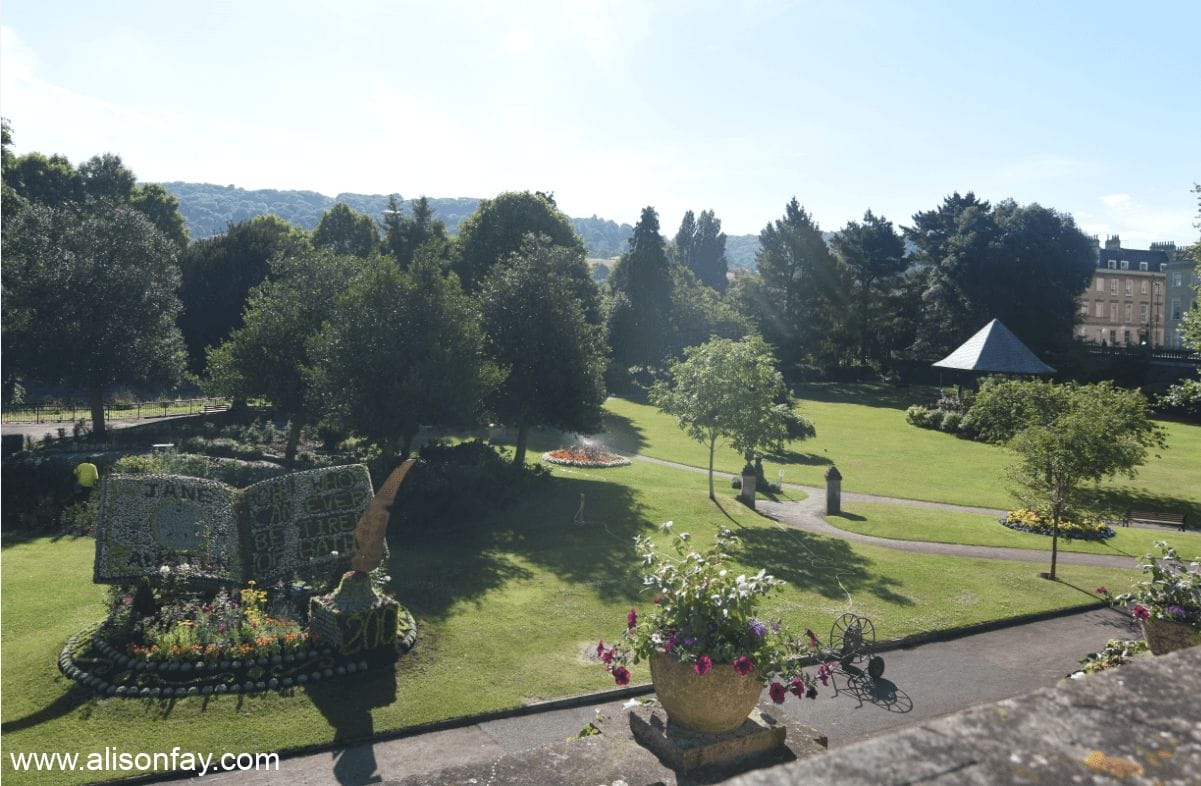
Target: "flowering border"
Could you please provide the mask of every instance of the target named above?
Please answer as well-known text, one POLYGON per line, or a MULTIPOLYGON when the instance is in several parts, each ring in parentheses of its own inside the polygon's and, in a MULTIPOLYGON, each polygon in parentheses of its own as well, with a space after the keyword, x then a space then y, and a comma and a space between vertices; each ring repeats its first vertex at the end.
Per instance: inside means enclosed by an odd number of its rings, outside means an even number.
MULTIPOLYGON (((1081 531, 1080 525, 1070 522, 1061 522, 1059 534, 1067 539, 1101 541, 1113 537, 1116 533, 1112 527, 1105 525, 1094 531, 1081 531)), ((1010 516, 1006 515, 997 520, 1000 524, 1012 530, 1050 537, 1052 536, 1051 524, 1031 525, 1010 522, 1010 516)))
POLYGON ((595 459, 582 460, 578 459, 565 459, 554 456, 553 454, 565 451, 559 450, 542 453, 542 460, 552 464, 581 468, 605 468, 623 466, 627 466, 631 464, 630 460, 619 455, 606 453, 595 459))

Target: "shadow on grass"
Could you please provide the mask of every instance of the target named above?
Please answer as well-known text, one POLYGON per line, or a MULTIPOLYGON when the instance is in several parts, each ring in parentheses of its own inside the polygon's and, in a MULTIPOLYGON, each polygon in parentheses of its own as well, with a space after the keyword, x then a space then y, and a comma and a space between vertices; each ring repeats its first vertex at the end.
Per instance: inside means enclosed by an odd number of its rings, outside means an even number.
POLYGON ((797 386, 796 393, 803 403, 806 400, 833 403, 845 403, 876 407, 904 410, 914 404, 926 404, 938 399, 940 395, 939 388, 925 385, 906 385, 900 386, 881 382, 876 383, 810 383, 797 386))
POLYGON ((743 530, 738 534, 743 542, 736 555, 743 564, 758 566, 799 589, 816 592, 827 598, 840 598, 860 592, 867 592, 888 602, 904 606, 912 606, 914 600, 894 590, 902 583, 882 574, 873 562, 857 553, 844 541, 820 537, 794 529, 774 527, 743 530))
POLYGON ((94 701, 94 696, 91 691, 73 683, 71 687, 47 706, 30 714, 12 721, 6 721, 3 725, 4 733, 16 732, 68 715, 77 709, 94 701))
POLYGON ((831 517, 843 518, 849 521, 855 521, 860 522, 868 520, 863 516, 845 511, 833 514, 827 514, 827 519, 831 517))
POLYGON ((0 543, 0 549, 5 550, 11 547, 26 544, 44 538, 49 538, 50 542, 57 543, 64 540, 71 541, 88 536, 71 533, 66 533, 56 530, 44 529, 42 530, 5 530, 2 534, 2 543, 0 543))
MULTIPOLYGON (((1132 511, 1185 514, 1189 531, 1196 531, 1201 525, 1201 503, 1167 495, 1151 493, 1127 486, 1121 487, 1097 487, 1085 490, 1084 494, 1089 504, 1101 510, 1109 511, 1116 516, 1123 516, 1132 511)), ((1165 528, 1166 536, 1172 529, 1165 528)))
POLYGON ((786 450, 778 452, 763 453, 764 458, 776 464, 789 465, 824 466, 833 464, 833 460, 827 456, 810 453, 802 453, 792 450, 786 450))
POLYGON ((388 589, 420 619, 440 619, 448 616, 455 605, 464 601, 478 604, 489 593, 512 583, 534 578, 534 573, 522 562, 535 564, 568 582, 589 587, 607 598, 636 598, 640 583, 633 543, 635 535, 645 532, 643 509, 628 486, 594 480, 557 476, 549 478, 530 499, 509 509, 469 522, 426 522, 420 527, 410 527, 390 533, 390 571, 393 578, 388 589))
POLYGON ((305 693, 334 730, 333 743, 343 745, 332 753, 334 761, 332 775, 341 784, 361 784, 381 782, 382 778, 377 774, 378 766, 370 739, 375 733, 371 709, 391 705, 396 699, 396 673, 390 668, 364 681, 354 682, 344 681, 333 684, 318 684, 307 689, 305 693))
POLYGON ((636 454, 641 452, 647 445, 642 429, 629 418, 610 412, 606 411, 603 418, 604 432, 602 436, 605 444, 609 449, 628 454, 636 454))

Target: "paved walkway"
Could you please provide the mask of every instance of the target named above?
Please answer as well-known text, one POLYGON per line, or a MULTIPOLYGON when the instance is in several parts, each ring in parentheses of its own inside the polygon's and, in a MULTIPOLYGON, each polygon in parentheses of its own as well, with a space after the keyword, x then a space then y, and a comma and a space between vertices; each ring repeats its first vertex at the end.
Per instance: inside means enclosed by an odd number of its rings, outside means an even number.
MULTIPOLYGON (((858 542, 898 550, 948 556, 1042 563, 1049 561, 1047 552, 1039 550, 900 540, 867 535, 844 530, 830 524, 824 514, 825 489, 794 484, 784 484, 786 489, 805 492, 808 496, 804 500, 780 502, 758 499, 755 506, 760 513, 780 523, 812 533, 846 541, 858 542)), ((1003 510, 880 496, 844 491, 842 501, 881 503, 1000 516, 1004 514, 1003 510)), ((1099 567, 1136 568, 1138 563, 1134 557, 1072 552, 1059 550, 1058 563, 1099 567)), ((638 460, 682 470, 707 474, 705 469, 644 456, 633 456, 638 460)), ((733 474, 714 472, 715 476, 734 478, 733 474)))

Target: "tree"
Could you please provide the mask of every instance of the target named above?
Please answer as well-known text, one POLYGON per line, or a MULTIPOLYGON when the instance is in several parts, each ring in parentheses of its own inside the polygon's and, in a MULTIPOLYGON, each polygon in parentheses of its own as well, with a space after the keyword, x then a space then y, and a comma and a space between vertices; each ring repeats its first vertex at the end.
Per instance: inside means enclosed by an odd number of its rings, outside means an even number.
POLYGON ((302 230, 272 215, 265 215, 230 225, 225 234, 196 241, 187 248, 181 259, 183 310, 179 322, 187 348, 190 368, 198 373, 204 369, 206 347, 218 345, 242 324, 242 315, 250 290, 267 278, 270 270, 270 260, 278 255, 297 255, 308 249, 308 237, 302 230))
POLYGON ((417 258, 409 270, 402 272, 392 260, 376 256, 339 297, 327 323, 309 344, 312 362, 309 377, 314 399, 327 418, 380 446, 389 464, 408 455, 421 425, 457 427, 476 423, 485 397, 499 376, 483 357, 484 335, 478 310, 452 274, 445 274, 436 260, 417 258))
POLYGON ((926 268, 922 315, 916 348, 929 356, 945 354, 994 318, 1000 319, 1029 347, 1036 352, 1061 348, 1070 344, 1079 309, 1076 299, 1091 279, 1095 260, 1091 243, 1078 229, 1070 216, 1033 204, 1024 207, 1009 199, 993 207, 970 194, 961 197, 958 193, 946 198, 939 209, 914 215, 915 226, 905 232, 918 249, 917 262, 926 268))
MULTIPOLYGON (((1050 578, 1055 579, 1059 524, 1075 511, 1084 509, 1089 504, 1081 484, 1099 481, 1119 474, 1134 478, 1136 467, 1144 463, 1148 448, 1164 446, 1163 432, 1149 419, 1146 399, 1138 392, 1115 388, 1109 381, 1092 385, 1060 387, 1055 395, 1042 395, 1042 402, 1055 402, 1050 406, 1032 405, 1026 426, 1008 443, 1018 458, 1008 471, 1015 486, 1014 493, 1030 507, 1048 509, 1052 520, 1052 545, 1050 578)), ((1054 383, 1034 383, 1050 386, 1054 383)))
POLYGON ((435 219, 428 198, 423 196, 412 203, 412 217, 406 217, 401 210, 401 205, 396 195, 391 195, 389 199, 384 221, 385 233, 383 244, 385 252, 392 256, 401 269, 407 269, 412 263, 418 249, 429 242, 446 243, 448 238, 445 226, 441 220, 435 219))
POLYGON ((716 218, 712 209, 701 213, 698 221, 690 210, 686 212, 676 236, 674 246, 677 261, 692 272, 698 281, 724 294, 727 288, 728 261, 725 255, 726 236, 721 230, 721 220, 716 218))
POLYGON ((364 263, 356 257, 337 255, 327 250, 310 250, 290 256, 278 257, 271 262, 271 277, 251 290, 242 318, 243 325, 218 347, 209 349, 207 365, 211 390, 233 398, 264 397, 292 421, 284 459, 290 467, 294 460, 301 430, 313 411, 306 368, 312 364, 308 342, 332 315, 336 300, 364 263))
POLYGON ((576 266, 567 256, 584 263, 580 249, 552 245, 548 237, 530 237, 508 262, 494 268, 482 282, 480 296, 487 333, 487 354, 508 373, 492 398, 492 407, 501 421, 515 426, 518 432, 514 464, 524 463, 530 427, 546 426, 572 432, 593 433, 601 429, 601 409, 605 396, 603 377, 605 353, 600 327, 588 321, 585 305, 575 294, 575 282, 563 272, 576 266))
POLYGON ((652 389, 650 399, 655 406, 676 418, 678 426, 693 439, 709 446, 709 497, 716 501, 713 476, 715 447, 719 438, 728 439, 735 450, 744 451, 781 445, 790 438, 790 423, 798 436, 812 435, 813 428, 793 414, 797 403, 788 391, 767 344, 756 335, 737 341, 719 338, 685 350, 685 359, 669 368, 669 381, 660 380, 652 389))
MULTIPOLYGON (((527 235, 546 236, 551 244, 569 248, 582 254, 585 249, 569 220, 555 205, 553 196, 538 192, 504 192, 493 199, 484 199, 474 214, 465 221, 459 230, 457 255, 453 267, 466 291, 474 292, 490 269, 520 251, 527 235)), ((586 265, 582 265, 583 278, 591 285, 586 265)), ((583 287, 583 282, 577 282, 576 287, 583 287)))
POLYGON ((749 290, 758 300, 744 304, 755 317, 764 338, 775 347, 786 374, 790 377, 806 357, 818 357, 828 343, 833 323, 832 314, 841 298, 838 271, 817 223, 794 198, 788 203, 783 217, 766 226, 760 234, 761 249, 757 257, 757 268, 762 287, 749 290))
POLYGON ((5 233, 3 261, 4 355, 5 365, 49 384, 65 383, 88 391, 95 439, 105 438, 104 395, 112 384, 171 384, 179 377, 184 357, 182 340, 175 322, 180 306, 177 294, 179 278, 175 246, 138 211, 126 205, 96 203, 87 210, 30 205, 15 218, 5 233))
POLYGON ((377 225, 371 217, 357 212, 344 203, 338 202, 323 214, 312 234, 312 243, 314 247, 329 250, 336 254, 366 258, 376 251, 380 239, 377 225))
POLYGON ((698 281, 691 271, 678 264, 672 264, 672 294, 668 317, 666 356, 677 358, 682 357, 684 348, 703 343, 715 337, 727 338, 737 340, 750 332, 749 320, 714 290, 698 281))
POLYGON ((609 285, 614 297, 609 314, 609 337, 616 361, 623 366, 658 366, 664 359, 668 348, 667 339, 673 286, 672 271, 660 230, 657 212, 650 206, 643 209, 626 253, 618 259, 609 278, 609 285))
POLYGON ((851 221, 832 239, 832 247, 845 267, 848 287, 845 297, 848 304, 844 319, 849 328, 843 332, 856 350, 856 358, 860 363, 885 360, 892 347, 887 339, 899 332, 890 324, 898 319, 916 320, 917 314, 898 313, 898 298, 907 264, 903 241, 888 220, 875 216, 870 210, 865 213, 862 223, 851 221))

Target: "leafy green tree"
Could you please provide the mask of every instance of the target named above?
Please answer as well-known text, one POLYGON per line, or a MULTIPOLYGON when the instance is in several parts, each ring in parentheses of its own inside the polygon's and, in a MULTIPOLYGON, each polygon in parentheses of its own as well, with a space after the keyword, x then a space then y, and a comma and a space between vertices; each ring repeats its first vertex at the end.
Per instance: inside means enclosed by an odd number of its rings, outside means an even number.
POLYGON ((945 354, 994 318, 1000 319, 1035 352, 1069 346, 1078 312, 1077 298, 1091 279, 1094 263, 1092 243, 1080 232, 1070 216, 1033 204, 1024 207, 1009 199, 993 207, 970 194, 961 197, 958 193, 946 198, 937 210, 914 215, 914 226, 905 232, 918 249, 916 261, 925 268, 922 318, 916 349, 930 355, 945 354))
POLYGON ((572 432, 593 433, 601 429, 601 409, 605 396, 603 378, 605 350, 600 328, 589 321, 585 304, 576 296, 576 282, 564 272, 584 263, 583 253, 577 248, 552 245, 549 237, 530 237, 506 263, 493 268, 481 284, 480 297, 487 333, 487 355, 508 373, 492 398, 492 407, 501 421, 518 428, 514 463, 524 463, 530 428, 546 426, 572 432))
POLYGON ((380 239, 378 228, 375 222, 371 217, 357 212, 344 203, 338 202, 323 214, 312 234, 312 243, 315 248, 331 250, 334 254, 354 256, 365 259, 377 250, 380 239))
POLYGON ((801 429, 796 429, 799 418, 794 413, 797 403, 788 391, 767 344, 758 336, 749 336, 737 342, 721 338, 685 350, 685 359, 669 368, 669 379, 656 382, 649 399, 658 408, 677 419, 677 424, 693 439, 709 446, 709 497, 714 501, 714 458, 717 441, 725 437, 737 451, 779 446, 790 439, 790 425, 798 436, 813 435, 812 427, 803 421, 801 429))
POLYGON ((668 315, 668 336, 667 355, 674 358, 682 357, 684 348, 703 343, 715 337, 727 338, 737 340, 751 331, 748 319, 714 290, 698 281, 689 270, 678 264, 672 264, 672 275, 673 280, 671 303, 668 315))
POLYGON ((46 383, 67 384, 88 391, 95 439, 105 438, 104 395, 114 384, 171 384, 177 380, 184 360, 182 339, 175 322, 180 306, 177 295, 179 276, 175 245, 160 232, 140 212, 126 205, 95 203, 86 210, 29 205, 6 227, 3 258, 4 366, 46 383))
MULTIPOLYGON (((528 234, 548 237, 551 244, 565 247, 583 253, 585 247, 568 219, 557 207, 551 194, 525 192, 504 192, 493 199, 483 199, 476 212, 463 223, 458 234, 458 253, 453 265, 466 292, 474 292, 490 268, 519 252, 528 234)), ((582 269, 584 280, 592 284, 585 264, 582 269)), ((584 282, 577 282, 576 286, 586 292, 584 282)))
MULTIPOLYGON (((1198 375, 1170 386, 1167 392, 1160 399, 1160 404, 1183 412, 1195 417, 1201 417, 1201 369, 1198 369, 1198 375)), ((1196 301, 1201 300, 1201 285, 1194 284, 1195 296, 1193 305, 1184 315, 1182 322, 1182 339, 1185 346, 1197 351, 1201 351, 1201 308, 1196 301)), ((1196 282, 1201 282, 1201 238, 1183 251, 1195 261, 1194 273, 1196 282)), ((1201 184, 1195 184, 1193 190, 1197 194, 1198 204, 1197 222, 1193 225, 1201 230, 1201 184)))
POLYGON ((890 324, 899 317, 915 321, 918 315, 914 313, 905 314, 898 311, 898 296, 903 285, 903 275, 907 267, 903 240, 887 219, 875 216, 870 210, 865 213, 862 223, 851 221, 832 239, 832 247, 847 270, 847 283, 845 320, 849 327, 844 332, 856 349, 857 359, 860 363, 885 360, 893 347, 888 339, 898 334, 898 326, 890 324))
POLYGON ((304 369, 312 364, 308 342, 333 315, 336 300, 363 266, 362 260, 352 256, 339 256, 327 250, 310 250, 289 256, 277 257, 270 262, 272 276, 251 290, 242 319, 243 324, 218 347, 209 349, 207 365, 211 390, 233 398, 265 397, 277 411, 289 417, 291 422, 285 458, 290 467, 294 460, 301 430, 313 413, 309 384, 310 377, 304 369))
POLYGON ((838 307, 842 296, 838 269, 816 222, 793 197, 786 207, 784 216, 764 228, 760 235, 761 249, 756 260, 760 285, 747 287, 743 292, 754 299, 743 304, 756 321, 763 336, 776 350, 787 375, 791 376, 805 359, 819 357, 828 344, 834 321, 832 314, 838 307))
POLYGON ((724 294, 727 288, 728 261, 725 254, 726 236, 721 230, 721 220, 716 218, 712 210, 702 211, 698 220, 691 210, 686 212, 676 236, 674 245, 676 260, 693 273, 698 281, 724 294))
POLYGON ((1163 433, 1150 419, 1145 398, 1139 392, 1117 389, 1109 381, 1093 385, 1068 386, 1058 396, 1044 396, 1044 400, 1056 400, 1060 405, 1047 408, 1034 406, 1028 423, 1008 444, 1018 458, 1008 471, 1016 494, 1028 507, 1048 510, 1052 521, 1052 545, 1050 579, 1056 576, 1059 524, 1074 512, 1084 510, 1089 504, 1084 484, 1120 475, 1134 478, 1137 467, 1145 462, 1148 449, 1164 445, 1163 433))
POLYGON ((242 315, 250 290, 268 276, 271 259, 278 255, 297 255, 308 248, 308 236, 298 228, 274 216, 266 214, 229 226, 225 234, 199 240, 190 245, 181 257, 183 311, 179 321, 188 351, 190 368, 198 373, 204 369, 206 347, 218 345, 242 324, 242 315))
POLYGON ((650 206, 643 209, 627 251, 618 259, 609 278, 609 286, 615 298, 609 313, 609 337, 616 361, 623 366, 658 366, 665 358, 669 346, 667 340, 673 288, 672 270, 660 230, 657 212, 650 206))
POLYGON ((408 271, 401 271, 393 261, 378 256, 368 262, 364 270, 339 297, 326 325, 309 344, 312 360, 310 378, 314 396, 325 415, 340 425, 362 435, 381 447, 389 464, 408 455, 420 425, 452 427, 475 424, 482 409, 483 399, 498 378, 483 356, 484 335, 479 313, 472 299, 464 294, 455 276, 446 274, 435 260, 418 258, 408 271))
POLYGON ((389 197, 388 207, 385 211, 385 234, 383 243, 385 251, 393 257, 402 270, 408 268, 412 263, 418 249, 426 243, 433 242, 443 245, 449 240, 444 223, 435 218, 429 199, 423 196, 412 203, 412 217, 407 217, 403 213, 396 194, 389 197))

